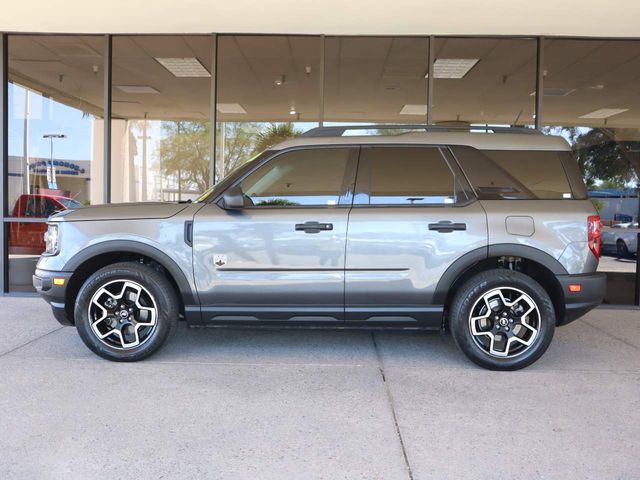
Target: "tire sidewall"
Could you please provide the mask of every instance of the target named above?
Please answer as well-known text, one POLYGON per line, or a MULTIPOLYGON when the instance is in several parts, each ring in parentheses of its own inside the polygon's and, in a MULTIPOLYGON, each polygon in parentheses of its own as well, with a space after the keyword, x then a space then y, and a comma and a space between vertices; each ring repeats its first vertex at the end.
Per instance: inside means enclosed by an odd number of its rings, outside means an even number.
POLYGON ((77 295, 74 313, 76 327, 83 342, 95 353, 110 360, 119 361, 135 361, 143 359, 158 350, 164 343, 175 327, 179 313, 175 291, 171 285, 163 275, 151 267, 143 264, 133 263, 120 263, 102 268, 89 277, 77 295), (97 290, 106 284, 115 280, 131 280, 143 286, 152 295, 157 307, 157 325, 151 336, 142 344, 127 350, 121 350, 110 347, 101 342, 94 333, 91 327, 88 312, 89 305, 93 296, 97 290))
POLYGON ((474 362, 482 367, 494 370, 515 370, 526 367, 536 361, 547 349, 553 337, 556 321, 556 316, 552 301, 543 287, 530 277, 519 272, 498 269, 483 272, 476 275, 463 284, 455 296, 451 308, 450 326, 453 337, 459 348, 474 362), (472 308, 481 297, 489 291, 500 287, 515 288, 524 292, 531 297, 538 307, 540 315, 540 322, 538 334, 531 347, 521 354, 511 358, 502 358, 493 356, 486 352, 477 345, 470 330, 469 321, 472 308))

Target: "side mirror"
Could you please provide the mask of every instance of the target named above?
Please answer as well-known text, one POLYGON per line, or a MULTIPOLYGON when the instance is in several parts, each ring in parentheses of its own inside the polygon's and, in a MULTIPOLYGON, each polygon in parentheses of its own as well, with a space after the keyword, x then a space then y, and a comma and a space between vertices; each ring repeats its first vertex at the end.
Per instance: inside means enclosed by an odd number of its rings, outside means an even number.
POLYGON ((223 195, 222 199, 222 203, 221 207, 225 209, 231 210, 244 209, 244 195, 242 189, 239 185, 228 188, 223 195))

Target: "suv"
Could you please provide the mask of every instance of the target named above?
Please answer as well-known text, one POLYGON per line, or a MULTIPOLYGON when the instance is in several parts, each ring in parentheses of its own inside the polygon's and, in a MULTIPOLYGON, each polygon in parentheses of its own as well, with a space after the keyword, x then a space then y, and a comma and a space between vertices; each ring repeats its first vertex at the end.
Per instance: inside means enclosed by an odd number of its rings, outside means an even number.
POLYGON ((457 345, 473 361, 486 368, 506 371, 525 367, 540 357, 550 344, 555 327, 570 322, 601 303, 605 288, 605 276, 596 272, 600 250, 600 220, 590 202, 576 162, 565 139, 510 128, 487 133, 421 126, 425 131, 391 135, 345 136, 346 127, 324 127, 281 143, 236 170, 194 202, 103 205, 66 211, 50 217, 45 249, 33 278, 34 286, 51 305, 59 322, 75 325, 84 343, 96 353, 113 361, 136 361, 158 350, 182 318, 190 324, 358 327, 450 330, 457 345))

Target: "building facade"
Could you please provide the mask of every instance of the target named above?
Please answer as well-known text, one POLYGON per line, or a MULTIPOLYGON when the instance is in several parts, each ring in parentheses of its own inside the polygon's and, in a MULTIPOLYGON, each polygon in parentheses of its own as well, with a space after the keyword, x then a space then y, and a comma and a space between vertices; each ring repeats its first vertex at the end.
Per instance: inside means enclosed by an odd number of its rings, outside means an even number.
MULTIPOLYGON (((464 125, 480 130, 489 126, 520 126, 564 136, 573 147, 594 201, 607 225, 638 221, 640 158, 640 38, 633 13, 640 13, 634 2, 621 2, 614 12, 595 2, 535 3, 495 1, 489 10, 484 2, 452 1, 445 10, 436 2, 324 2, 322 10, 310 2, 277 2, 274 6, 246 0, 222 5, 215 2, 111 2, 113 10, 97 16, 97 5, 74 1, 41 17, 27 11, 35 2, 12 6, 0 27, 0 110, 2 221, 0 290, 5 293, 30 292, 31 275, 40 250, 47 213, 73 200, 82 205, 139 201, 172 201, 190 199, 273 143, 319 125, 368 124, 445 124, 464 125)), ((631 304, 638 301, 637 256, 622 256, 610 245, 599 267, 609 275, 608 303, 631 304)))

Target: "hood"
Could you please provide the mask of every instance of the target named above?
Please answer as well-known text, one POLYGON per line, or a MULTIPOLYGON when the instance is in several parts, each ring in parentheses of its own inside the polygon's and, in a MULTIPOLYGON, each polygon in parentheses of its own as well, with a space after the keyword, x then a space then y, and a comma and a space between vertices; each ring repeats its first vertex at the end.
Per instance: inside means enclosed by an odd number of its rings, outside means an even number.
POLYGON ((49 218, 49 221, 62 221, 66 222, 87 221, 126 220, 161 219, 172 217, 186 208, 190 203, 145 202, 147 203, 127 203, 100 205, 67 210, 55 214, 49 218))

